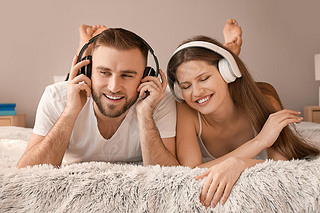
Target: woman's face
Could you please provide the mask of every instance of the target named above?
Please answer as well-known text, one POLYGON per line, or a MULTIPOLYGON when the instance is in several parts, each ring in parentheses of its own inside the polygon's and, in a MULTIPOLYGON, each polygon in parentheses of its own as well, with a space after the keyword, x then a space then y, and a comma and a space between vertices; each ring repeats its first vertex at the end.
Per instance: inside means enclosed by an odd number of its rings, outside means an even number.
POLYGON ((182 92, 183 97, 188 105, 193 108, 199 111, 203 114, 207 114, 212 113, 219 108, 231 100, 228 88, 228 84, 224 81, 219 72, 216 66, 210 65, 205 61, 193 60, 194 61, 189 61, 182 64, 178 67, 176 72, 178 81, 182 92))

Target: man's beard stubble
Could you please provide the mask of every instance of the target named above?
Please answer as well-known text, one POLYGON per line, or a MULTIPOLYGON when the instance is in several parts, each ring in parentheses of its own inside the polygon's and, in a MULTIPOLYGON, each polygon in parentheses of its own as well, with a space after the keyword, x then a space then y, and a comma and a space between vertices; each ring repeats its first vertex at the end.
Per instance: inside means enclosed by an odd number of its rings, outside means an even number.
POLYGON ((108 104, 104 106, 101 101, 99 94, 97 93, 92 89, 92 95, 93 99, 97 105, 99 110, 103 115, 111 118, 115 118, 118 117, 124 113, 132 106, 133 106, 136 101, 138 97, 138 94, 137 97, 130 99, 126 99, 125 97, 125 101, 126 101, 122 108, 118 110, 115 110, 116 106, 117 105, 114 105, 108 104))

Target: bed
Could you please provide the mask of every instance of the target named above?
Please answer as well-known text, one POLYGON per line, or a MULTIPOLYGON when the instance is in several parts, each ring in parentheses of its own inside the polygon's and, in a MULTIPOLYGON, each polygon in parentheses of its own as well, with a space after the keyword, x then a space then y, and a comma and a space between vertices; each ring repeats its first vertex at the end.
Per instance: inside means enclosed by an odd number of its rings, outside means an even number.
MULTIPOLYGON (((31 128, 11 127, 0 127, 0 212, 320 212, 320 157, 307 160, 275 161, 269 160, 244 171, 235 185, 227 201, 223 206, 219 204, 214 208, 206 208, 198 201, 204 180, 195 180, 195 176, 206 170, 198 168, 192 169, 180 166, 176 167, 145 166, 130 164, 120 164, 101 162, 94 162, 65 165, 58 169, 48 165, 43 165, 19 169, 14 168, 24 150, 32 132, 31 128)), ((309 142, 320 148, 320 124, 304 122, 296 126, 298 130, 309 142)))

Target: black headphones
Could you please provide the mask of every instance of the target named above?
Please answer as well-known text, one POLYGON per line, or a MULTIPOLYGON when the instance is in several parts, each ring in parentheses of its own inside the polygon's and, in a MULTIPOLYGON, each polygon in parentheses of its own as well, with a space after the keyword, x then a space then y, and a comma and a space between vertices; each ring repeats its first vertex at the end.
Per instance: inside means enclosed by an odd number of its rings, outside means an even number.
MULTIPOLYGON (((90 55, 86 56, 82 58, 82 56, 84 52, 88 47, 91 43, 92 44, 95 40, 100 34, 98 34, 90 39, 89 42, 84 45, 80 51, 79 54, 77 62, 78 63, 81 61, 85 60, 89 60, 90 62, 89 64, 85 66, 80 69, 77 75, 83 74, 90 78, 91 78, 92 70, 92 56, 90 55)), ((154 59, 156 67, 156 70, 149 66, 146 67, 143 74, 143 78, 147 76, 153 76, 157 77, 159 73, 159 63, 157 58, 154 53, 153 49, 151 47, 145 40, 140 37, 144 44, 145 44, 152 55, 154 59)))

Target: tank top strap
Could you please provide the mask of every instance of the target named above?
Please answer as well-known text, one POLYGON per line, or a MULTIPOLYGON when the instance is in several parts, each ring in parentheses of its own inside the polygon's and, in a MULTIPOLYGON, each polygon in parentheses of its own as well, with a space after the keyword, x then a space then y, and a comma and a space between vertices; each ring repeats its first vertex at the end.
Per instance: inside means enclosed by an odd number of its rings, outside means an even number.
POLYGON ((254 137, 256 137, 258 133, 257 132, 252 124, 251 125, 254 135, 254 137))
POLYGON ((202 129, 202 123, 200 113, 198 110, 198 114, 199 126, 199 132, 198 137, 201 137, 202 129))

